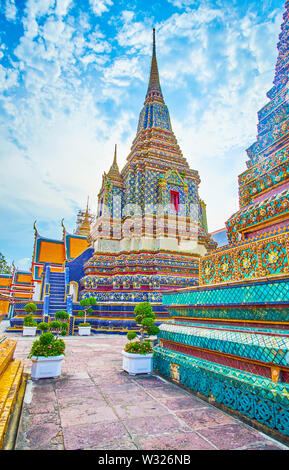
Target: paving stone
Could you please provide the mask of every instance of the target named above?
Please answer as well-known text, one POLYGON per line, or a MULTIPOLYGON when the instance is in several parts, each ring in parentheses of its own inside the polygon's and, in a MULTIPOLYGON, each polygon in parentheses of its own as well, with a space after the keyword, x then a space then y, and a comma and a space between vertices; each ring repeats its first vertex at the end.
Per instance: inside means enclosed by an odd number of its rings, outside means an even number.
POLYGON ((41 425, 39 424, 27 430, 26 435, 26 439, 30 449, 41 450, 46 449, 48 450, 54 448, 56 444, 56 446, 60 446, 62 441, 62 437, 61 430, 60 426, 54 423, 42 423, 41 425), (61 441, 57 443, 57 439, 61 441))
POLYGON ((223 424, 232 423, 232 424, 236 423, 236 420, 228 415, 212 407, 207 406, 200 409, 196 409, 188 411, 177 412, 176 415, 184 421, 187 425, 196 430, 206 427, 212 427, 218 424, 223 425, 223 424))
POLYGON ((91 406, 91 402, 83 402, 85 403, 72 406, 67 406, 64 408, 60 408, 59 412, 61 421, 61 424, 63 427, 71 425, 73 423, 77 423, 80 425, 93 423, 110 422, 117 421, 118 419, 112 408, 107 405, 95 407, 91 406))
POLYGON ((144 439, 140 439, 139 442, 140 448, 144 450, 205 450, 216 450, 215 446, 208 442, 201 436, 194 432, 188 433, 176 433, 158 437, 152 437, 144 439))
POLYGON ((287 451, 289 450, 284 447, 280 447, 282 446, 277 443, 274 443, 274 441, 270 442, 269 440, 268 442, 258 443, 240 448, 235 449, 238 450, 281 450, 287 450, 287 451))
POLYGON ((90 385, 92 386, 87 386, 86 388, 78 387, 80 386, 75 387, 59 389, 57 389, 55 393, 56 393, 57 399, 66 399, 70 398, 82 400, 93 398, 91 399, 101 399, 102 395, 100 391, 97 387, 92 384, 90 385))
POLYGON ((265 440, 259 432, 244 425, 236 423, 237 424, 228 424, 220 426, 200 429, 198 433, 214 444, 218 449, 225 450, 251 446, 255 443, 259 443, 260 441, 265 440))
POLYGON ((203 401, 198 399, 198 398, 187 396, 183 396, 185 397, 171 398, 159 398, 160 402, 171 410, 184 410, 189 409, 202 408, 207 407, 207 404, 203 401))
POLYGON ((105 396, 110 402, 113 406, 118 405, 129 404, 133 404, 138 403, 140 407, 144 402, 148 400, 148 399, 151 400, 151 397, 149 396, 144 392, 138 390, 135 392, 136 391, 125 392, 127 393, 110 391, 105 393, 105 396))
POLYGON ((136 392, 140 390, 140 386, 139 388, 137 384, 132 383, 112 384, 101 384, 100 382, 99 386, 100 390, 104 393, 114 392, 118 392, 125 393, 134 391, 136 392))
MULTIPOLYGON (((122 442, 116 441, 111 443, 107 443, 105 446, 105 450, 137 450, 137 447, 135 443, 131 440, 127 440, 122 442)), ((103 450, 103 445, 99 445, 101 446, 94 446, 87 448, 83 449, 86 450, 103 450)))
POLYGON ((134 404, 117 405, 114 407, 116 412, 120 419, 127 419, 136 417, 149 416, 160 416, 168 413, 167 412, 166 408, 156 401, 150 400, 146 400, 146 402, 139 404, 134 404))
POLYGON ((162 435, 178 431, 188 431, 190 430, 186 424, 182 423, 178 420, 171 414, 159 416, 153 416, 137 417, 130 419, 125 420, 124 423, 132 435, 144 436, 151 435, 162 435))
POLYGON ((189 396, 183 390, 172 385, 168 385, 164 384, 166 385, 155 386, 151 386, 153 387, 147 386, 146 388, 151 395, 156 398, 180 397, 189 396))
POLYGON ((129 437, 129 436, 123 424, 124 423, 118 422, 95 424, 80 425, 68 426, 63 428, 64 448, 67 450, 83 449, 94 446, 104 446, 101 448, 106 449, 106 445, 117 441, 121 441, 129 437))

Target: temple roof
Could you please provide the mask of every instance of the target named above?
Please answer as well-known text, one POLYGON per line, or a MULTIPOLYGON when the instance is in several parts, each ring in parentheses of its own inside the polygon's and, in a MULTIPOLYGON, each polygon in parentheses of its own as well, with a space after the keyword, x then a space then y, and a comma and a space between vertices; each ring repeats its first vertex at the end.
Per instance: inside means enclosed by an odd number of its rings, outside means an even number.
POLYGON ((106 176, 110 178, 113 182, 114 181, 122 182, 122 180, 117 162, 117 145, 115 144, 114 158, 113 161, 112 165, 107 175, 106 176))
POLYGON ((91 227, 90 226, 91 218, 91 214, 89 213, 88 200, 87 201, 87 205, 85 213, 83 215, 83 212, 79 211, 77 224, 77 228, 75 234, 77 235, 84 236, 88 237, 90 235, 90 231, 91 227))

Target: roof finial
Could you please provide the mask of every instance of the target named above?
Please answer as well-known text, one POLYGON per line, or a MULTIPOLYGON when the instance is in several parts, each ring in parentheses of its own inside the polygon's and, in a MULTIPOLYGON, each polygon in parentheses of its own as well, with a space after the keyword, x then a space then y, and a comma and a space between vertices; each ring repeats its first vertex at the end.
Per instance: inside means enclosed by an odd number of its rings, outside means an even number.
POLYGON ((114 158, 113 163, 114 165, 117 164, 117 144, 115 144, 114 158))
POLYGON ((35 220, 33 225, 34 233, 35 231, 35 236, 37 236, 38 232, 36 226, 36 224, 37 220, 35 220))
POLYGON ((114 157, 113 162, 109 171, 107 175, 104 176, 108 176, 111 179, 119 181, 121 181, 121 177, 119 169, 117 162, 117 144, 115 144, 114 155, 114 157))
POLYGON ((153 44, 152 57, 149 82, 146 98, 146 101, 156 100, 157 101, 163 102, 163 99, 160 85, 159 78, 158 68, 156 56, 156 43, 155 28, 153 28, 153 44))

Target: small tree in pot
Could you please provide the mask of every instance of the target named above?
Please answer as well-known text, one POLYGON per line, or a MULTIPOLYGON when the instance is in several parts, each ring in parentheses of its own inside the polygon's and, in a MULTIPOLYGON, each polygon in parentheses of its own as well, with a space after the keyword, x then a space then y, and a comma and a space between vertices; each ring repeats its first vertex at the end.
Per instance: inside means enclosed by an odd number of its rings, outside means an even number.
POLYGON ((123 354, 123 369, 130 373, 129 374, 134 375, 138 373, 151 373, 152 369, 152 364, 153 350, 150 341, 145 339, 149 335, 156 335, 160 329, 155 324, 155 319, 156 317, 149 302, 140 302, 134 309, 136 323, 139 328, 139 335, 134 331, 128 332, 127 337, 131 343, 127 343, 122 354, 123 354), (138 341, 132 341, 138 337, 138 341))
POLYGON ((31 375, 32 379, 59 377, 61 374, 61 368, 63 357, 64 359, 65 344, 63 340, 54 336, 53 332, 46 332, 41 334, 40 338, 34 341, 28 358, 32 358, 32 366, 31 375))
POLYGON ((28 313, 32 314, 36 312, 37 311, 37 307, 35 303, 31 302, 27 304, 26 304, 24 308, 25 312, 28 313))
MULTIPOLYGON (((60 336, 66 336, 68 331, 68 327, 69 327, 68 323, 65 321, 62 322, 58 320, 52 320, 52 321, 48 323, 44 322, 40 323, 37 327, 43 332, 47 332, 48 330, 53 331, 56 333, 56 338, 60 336)), ((56 312, 55 317, 56 318, 66 319, 70 317, 68 313, 64 311, 58 311, 60 312, 56 312)))
POLYGON ((93 297, 88 297, 90 298, 85 298, 80 301, 80 305, 83 307, 83 311, 78 312, 78 316, 84 318, 83 322, 78 325, 79 331, 79 335, 90 335, 91 331, 91 327, 90 323, 86 322, 87 314, 93 312, 93 309, 90 307, 97 304, 96 299, 93 297))
POLYGON ((24 308, 25 312, 29 314, 25 316, 25 317, 23 321, 23 336, 35 336, 36 334, 37 327, 37 323, 33 318, 33 313, 37 312, 37 307, 33 302, 26 304, 24 308))

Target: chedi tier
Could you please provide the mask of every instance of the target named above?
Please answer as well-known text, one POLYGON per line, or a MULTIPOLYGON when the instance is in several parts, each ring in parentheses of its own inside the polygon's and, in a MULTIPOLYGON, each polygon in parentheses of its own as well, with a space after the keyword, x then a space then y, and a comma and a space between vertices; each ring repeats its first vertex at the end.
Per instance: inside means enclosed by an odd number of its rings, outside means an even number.
POLYGON ((278 48, 279 53, 273 87, 267 95, 271 101, 258 112, 259 121, 257 142, 247 150, 249 158, 247 169, 239 178, 240 210, 230 218, 227 224, 228 239, 231 243, 207 254, 200 261, 200 286, 180 290, 164 295, 163 304, 171 314, 171 320, 160 326, 159 345, 155 347, 155 367, 160 373, 189 388, 208 400, 228 409, 261 430, 288 442, 289 430, 289 300, 289 175, 288 171, 289 159, 288 151, 289 133, 288 123, 289 33, 289 3, 287 0, 278 48))

